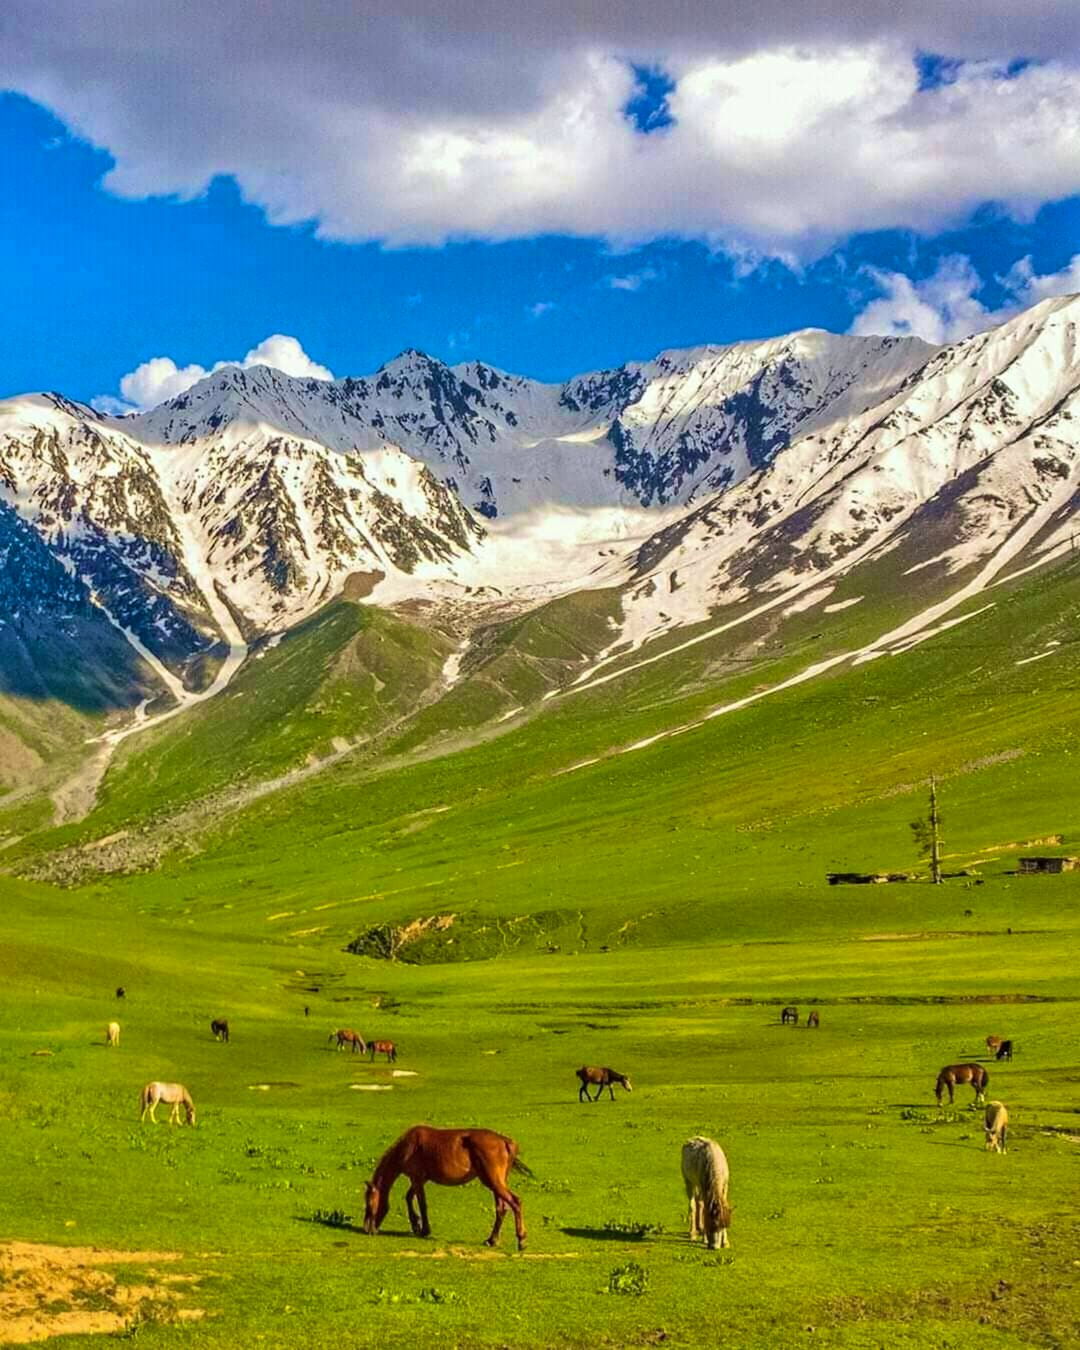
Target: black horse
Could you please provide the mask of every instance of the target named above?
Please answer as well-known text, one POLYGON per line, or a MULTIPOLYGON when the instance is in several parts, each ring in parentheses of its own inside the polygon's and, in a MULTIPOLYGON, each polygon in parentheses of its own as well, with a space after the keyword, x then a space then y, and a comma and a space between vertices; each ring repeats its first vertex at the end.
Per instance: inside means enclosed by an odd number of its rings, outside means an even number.
POLYGON ((215 1039, 228 1043, 230 1038, 229 1025, 227 1021, 223 1019, 216 1019, 211 1021, 211 1029, 215 1039))

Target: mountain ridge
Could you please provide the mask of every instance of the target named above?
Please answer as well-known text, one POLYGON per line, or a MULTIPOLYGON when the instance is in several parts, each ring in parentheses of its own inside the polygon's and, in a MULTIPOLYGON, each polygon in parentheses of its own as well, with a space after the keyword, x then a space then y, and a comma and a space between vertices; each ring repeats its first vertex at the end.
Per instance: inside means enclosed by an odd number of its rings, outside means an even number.
MULTIPOLYGON (((898 548, 915 549, 917 565, 964 571, 1052 498, 1062 500, 1028 548, 1058 546, 1061 522, 1071 517, 1079 435, 1071 420, 1080 380, 1077 298, 1050 299, 983 334, 938 349, 915 339, 844 337, 813 328, 768 340, 674 350, 550 386, 473 361, 452 367, 410 348, 368 377, 329 381, 286 376, 270 367, 224 367, 149 412, 119 417, 100 414, 59 394, 25 395, 0 403, 0 572, 16 567, 31 530, 66 578, 35 600, 59 635, 79 619, 125 635, 176 696, 173 676, 195 692, 214 677, 205 661, 242 660, 247 643, 300 622, 347 587, 381 606, 415 601, 518 610, 579 589, 612 588, 622 597, 606 661, 735 605, 786 603, 898 548), (923 557, 907 537, 934 534, 937 555, 923 557)), ((8 642, 27 614, 13 608, 3 619, 8 642)), ((33 639, 23 637, 19 660, 33 665, 33 639)))

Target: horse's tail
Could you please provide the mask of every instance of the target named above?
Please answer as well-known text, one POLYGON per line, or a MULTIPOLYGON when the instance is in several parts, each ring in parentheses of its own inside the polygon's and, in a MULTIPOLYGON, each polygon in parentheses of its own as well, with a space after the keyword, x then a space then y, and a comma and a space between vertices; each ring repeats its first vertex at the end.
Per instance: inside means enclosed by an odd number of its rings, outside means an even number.
POLYGON ((148 1083, 141 1091, 139 1101, 140 1109, 144 1109, 148 1107, 151 1094, 150 1086, 148 1083))
POLYGON ((532 1169, 525 1164, 520 1158, 515 1155, 512 1160, 511 1165, 511 1170, 519 1172, 531 1179, 536 1177, 532 1169))

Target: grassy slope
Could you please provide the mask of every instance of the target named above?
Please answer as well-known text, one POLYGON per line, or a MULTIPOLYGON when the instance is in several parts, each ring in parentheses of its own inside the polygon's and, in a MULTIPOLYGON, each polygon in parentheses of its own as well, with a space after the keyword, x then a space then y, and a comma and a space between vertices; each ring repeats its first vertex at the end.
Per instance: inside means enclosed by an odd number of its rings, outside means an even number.
POLYGON ((680 695, 680 656, 573 699, 494 742, 368 779, 348 760, 303 787, 225 821, 200 859, 67 894, 5 881, 6 979, 1 991, 0 1106, 15 1182, 0 1195, 0 1233, 23 1238, 182 1249, 212 1317, 197 1326, 143 1328, 148 1345, 270 1344, 449 1345, 649 1344, 661 1327, 675 1346, 715 1345, 721 1309, 726 1340, 742 1346, 968 1346, 973 1326, 990 1347, 1065 1346, 1078 1313, 1075 1190, 1077 1121, 1074 979, 1080 948, 1080 877, 1022 879, 1007 875, 1014 853, 990 847, 1055 832, 1080 836, 1077 584, 1066 568, 999 592, 994 609, 915 651, 791 690, 693 731, 565 776, 552 771, 716 703, 717 689, 680 695), (362 1177, 398 1129, 416 1120, 485 1123, 515 1134, 538 1178, 521 1184, 535 1254, 559 1259, 473 1261, 490 1214, 476 1187, 431 1194, 436 1244, 402 1235, 400 1195, 379 1241, 306 1223, 316 1207, 360 1214, 362 1177), (343 955, 343 943, 369 922, 451 912, 470 943, 486 921, 509 935, 502 960, 408 967, 343 955), (730 1264, 690 1249, 682 1238, 678 1145, 697 1129, 719 1137, 732 1159, 735 1223, 730 1264), (982 883, 829 889, 825 869, 911 865, 907 823, 923 808, 922 778, 940 772, 948 849, 958 864, 981 858, 982 883), (1017 1127, 1008 1157, 986 1156, 966 1098, 938 1124, 930 1089, 940 1064, 976 1055, 990 1030, 1017 1039, 1016 1063, 991 1067, 991 1093, 1009 1102, 1017 1127), (149 1076, 185 1079, 203 1108, 198 1132, 137 1129, 134 1096, 149 1076), (326 1032, 340 1023, 401 1041, 403 1079, 327 1051, 326 1032), (591 1108, 577 1105, 574 1066, 607 1061, 634 1077, 635 1093, 591 1108), (601 1296, 611 1270, 631 1259, 647 1267, 651 1286, 643 1297, 601 1296), (577 916, 551 936, 517 941, 510 919, 555 909, 577 916), (96 1047, 117 982, 129 987, 119 1052, 96 1047), (821 1032, 779 1030, 778 1003, 821 1006, 821 1032), (605 1222, 663 1224, 641 1244, 610 1237, 605 1222), (207 1021, 224 1012, 235 1025, 232 1046, 213 1044, 207 1021), (1018 667, 1051 637, 1063 642, 1056 656, 1018 667), (393 1086, 382 1094, 349 1090, 367 1080, 393 1086), (970 1003, 1022 995, 1047 1002, 970 1003))

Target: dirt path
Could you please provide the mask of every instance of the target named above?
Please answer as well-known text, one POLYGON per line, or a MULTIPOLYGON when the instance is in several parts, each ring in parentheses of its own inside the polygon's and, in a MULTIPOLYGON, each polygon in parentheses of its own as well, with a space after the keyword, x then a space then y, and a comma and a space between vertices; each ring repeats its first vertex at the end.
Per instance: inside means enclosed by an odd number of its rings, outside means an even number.
POLYGON ((27 1344, 62 1335, 116 1333, 138 1325, 139 1320, 191 1320, 204 1316, 201 1309, 182 1306, 182 1296, 198 1277, 159 1273, 156 1266, 181 1260, 180 1253, 148 1251, 125 1252, 12 1241, 0 1243, 0 1344, 27 1344), (145 1265, 146 1281, 141 1284, 121 1282, 101 1267, 145 1265))

